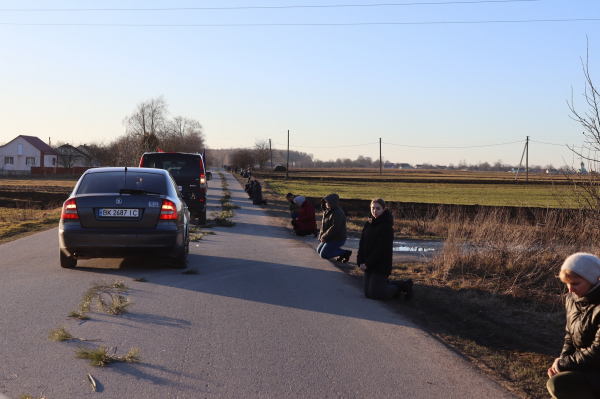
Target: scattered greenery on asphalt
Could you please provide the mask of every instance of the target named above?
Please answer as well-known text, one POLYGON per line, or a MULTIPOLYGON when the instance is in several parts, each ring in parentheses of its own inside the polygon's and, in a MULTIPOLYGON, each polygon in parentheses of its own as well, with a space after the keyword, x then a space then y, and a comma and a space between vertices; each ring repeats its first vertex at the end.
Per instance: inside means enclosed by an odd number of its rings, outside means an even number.
POLYGON ((222 202, 222 208, 225 210, 238 209, 242 208, 240 206, 236 205, 231 202, 224 202, 223 204, 222 202))
POLYGON ((182 274, 192 275, 196 275, 199 274, 199 270, 196 268, 190 268, 181 273, 182 274))
POLYGON ((48 397, 44 396, 44 392, 45 392, 47 388, 45 388, 43 392, 39 395, 35 395, 35 396, 28 393, 24 393, 17 397, 16 399, 48 399, 46 398, 48 397))
POLYGON ((88 342, 95 341, 101 341, 97 339, 92 340, 84 339, 75 337, 66 330, 66 326, 63 325, 55 329, 49 330, 48 337, 51 341, 58 342, 69 340, 73 340, 88 341, 88 342))
POLYGON ((48 336, 51 341, 60 342, 62 341, 74 339, 73 335, 66 331, 66 326, 63 325, 55 329, 50 330, 48 336))
POLYGON ((138 278, 134 278, 133 281, 138 282, 148 282, 148 280, 144 277, 140 277, 138 278))
POLYGON ((82 320, 89 319, 87 313, 92 312, 92 304, 95 303, 97 310, 108 314, 115 315, 126 313, 131 303, 130 299, 127 298, 122 295, 128 288, 122 280, 116 279, 113 283, 109 284, 103 281, 99 282, 94 282, 91 287, 87 290, 77 310, 70 312, 68 316, 82 320))
POLYGON ((104 367, 114 362, 140 363, 139 348, 131 348, 127 354, 120 356, 116 356, 117 347, 107 348, 103 346, 95 348, 90 348, 82 345, 77 347, 75 357, 77 358, 89 360, 89 365, 94 366, 104 367))

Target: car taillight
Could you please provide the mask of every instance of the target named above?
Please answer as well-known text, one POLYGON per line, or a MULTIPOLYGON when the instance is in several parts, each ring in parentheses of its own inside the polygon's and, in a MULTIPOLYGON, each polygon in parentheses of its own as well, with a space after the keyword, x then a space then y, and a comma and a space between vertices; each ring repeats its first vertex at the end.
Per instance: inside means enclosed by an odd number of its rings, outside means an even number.
POLYGON ((163 201, 159 219, 164 220, 177 220, 176 206, 172 201, 165 199, 163 199, 163 201))
POLYGON ((139 164, 139 167, 143 167, 144 159, 144 157, 142 157, 139 164))
POLYGON ((63 204, 63 206, 61 215, 61 219, 79 219, 78 214, 76 200, 77 199, 73 198, 68 200, 63 204))

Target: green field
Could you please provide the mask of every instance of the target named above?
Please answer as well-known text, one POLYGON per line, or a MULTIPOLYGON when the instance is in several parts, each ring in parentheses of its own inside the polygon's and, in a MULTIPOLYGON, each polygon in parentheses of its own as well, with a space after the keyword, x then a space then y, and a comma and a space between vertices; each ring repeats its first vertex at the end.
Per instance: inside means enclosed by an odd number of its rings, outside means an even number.
POLYGON ((283 195, 291 192, 297 195, 312 197, 322 197, 331 193, 337 193, 341 198, 369 200, 380 197, 387 201, 467 205, 472 205, 546 207, 560 207, 555 195, 560 194, 565 200, 571 195, 570 186, 559 186, 556 192, 551 185, 477 184, 443 183, 418 183, 365 181, 343 182, 311 180, 306 181, 294 180, 264 179, 267 184, 275 193, 283 195))

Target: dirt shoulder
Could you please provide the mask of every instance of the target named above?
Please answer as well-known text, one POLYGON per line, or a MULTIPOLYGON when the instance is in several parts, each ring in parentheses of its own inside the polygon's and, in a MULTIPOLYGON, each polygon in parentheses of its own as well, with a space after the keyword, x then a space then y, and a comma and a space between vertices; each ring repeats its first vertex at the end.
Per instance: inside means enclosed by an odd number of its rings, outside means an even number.
MULTIPOLYGON (((470 361, 488 375, 522 398, 548 398, 545 386, 547 380, 546 371, 560 351, 564 334, 564 311, 536 301, 519 300, 491 291, 472 289, 473 284, 469 281, 477 276, 463 276, 459 279, 447 281, 434 277, 428 265, 428 257, 423 254, 400 253, 394 256, 394 266, 391 279, 413 278, 415 295, 412 301, 392 300, 385 304, 412 321, 470 361)), ((263 208, 272 216, 274 225, 289 228, 289 205, 283 196, 275 193, 263 184, 263 196, 269 203, 263 208)), ((358 290, 362 290, 362 271, 357 267, 354 255, 348 264, 334 263, 352 278, 358 290)), ((366 218, 350 216, 348 222, 349 236, 359 237, 366 218)), ((243 186, 246 180, 236 176, 243 186)))

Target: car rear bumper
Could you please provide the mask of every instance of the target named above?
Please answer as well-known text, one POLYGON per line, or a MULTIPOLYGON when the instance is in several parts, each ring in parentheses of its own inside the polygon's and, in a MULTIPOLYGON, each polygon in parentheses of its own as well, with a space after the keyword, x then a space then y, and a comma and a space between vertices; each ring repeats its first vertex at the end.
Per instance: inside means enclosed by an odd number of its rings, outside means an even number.
POLYGON ((184 231, 140 232, 131 233, 115 232, 105 232, 63 229, 59 229, 59 242, 60 250, 67 255, 80 259, 99 258, 115 258, 144 256, 173 257, 179 255, 184 247, 184 231))

